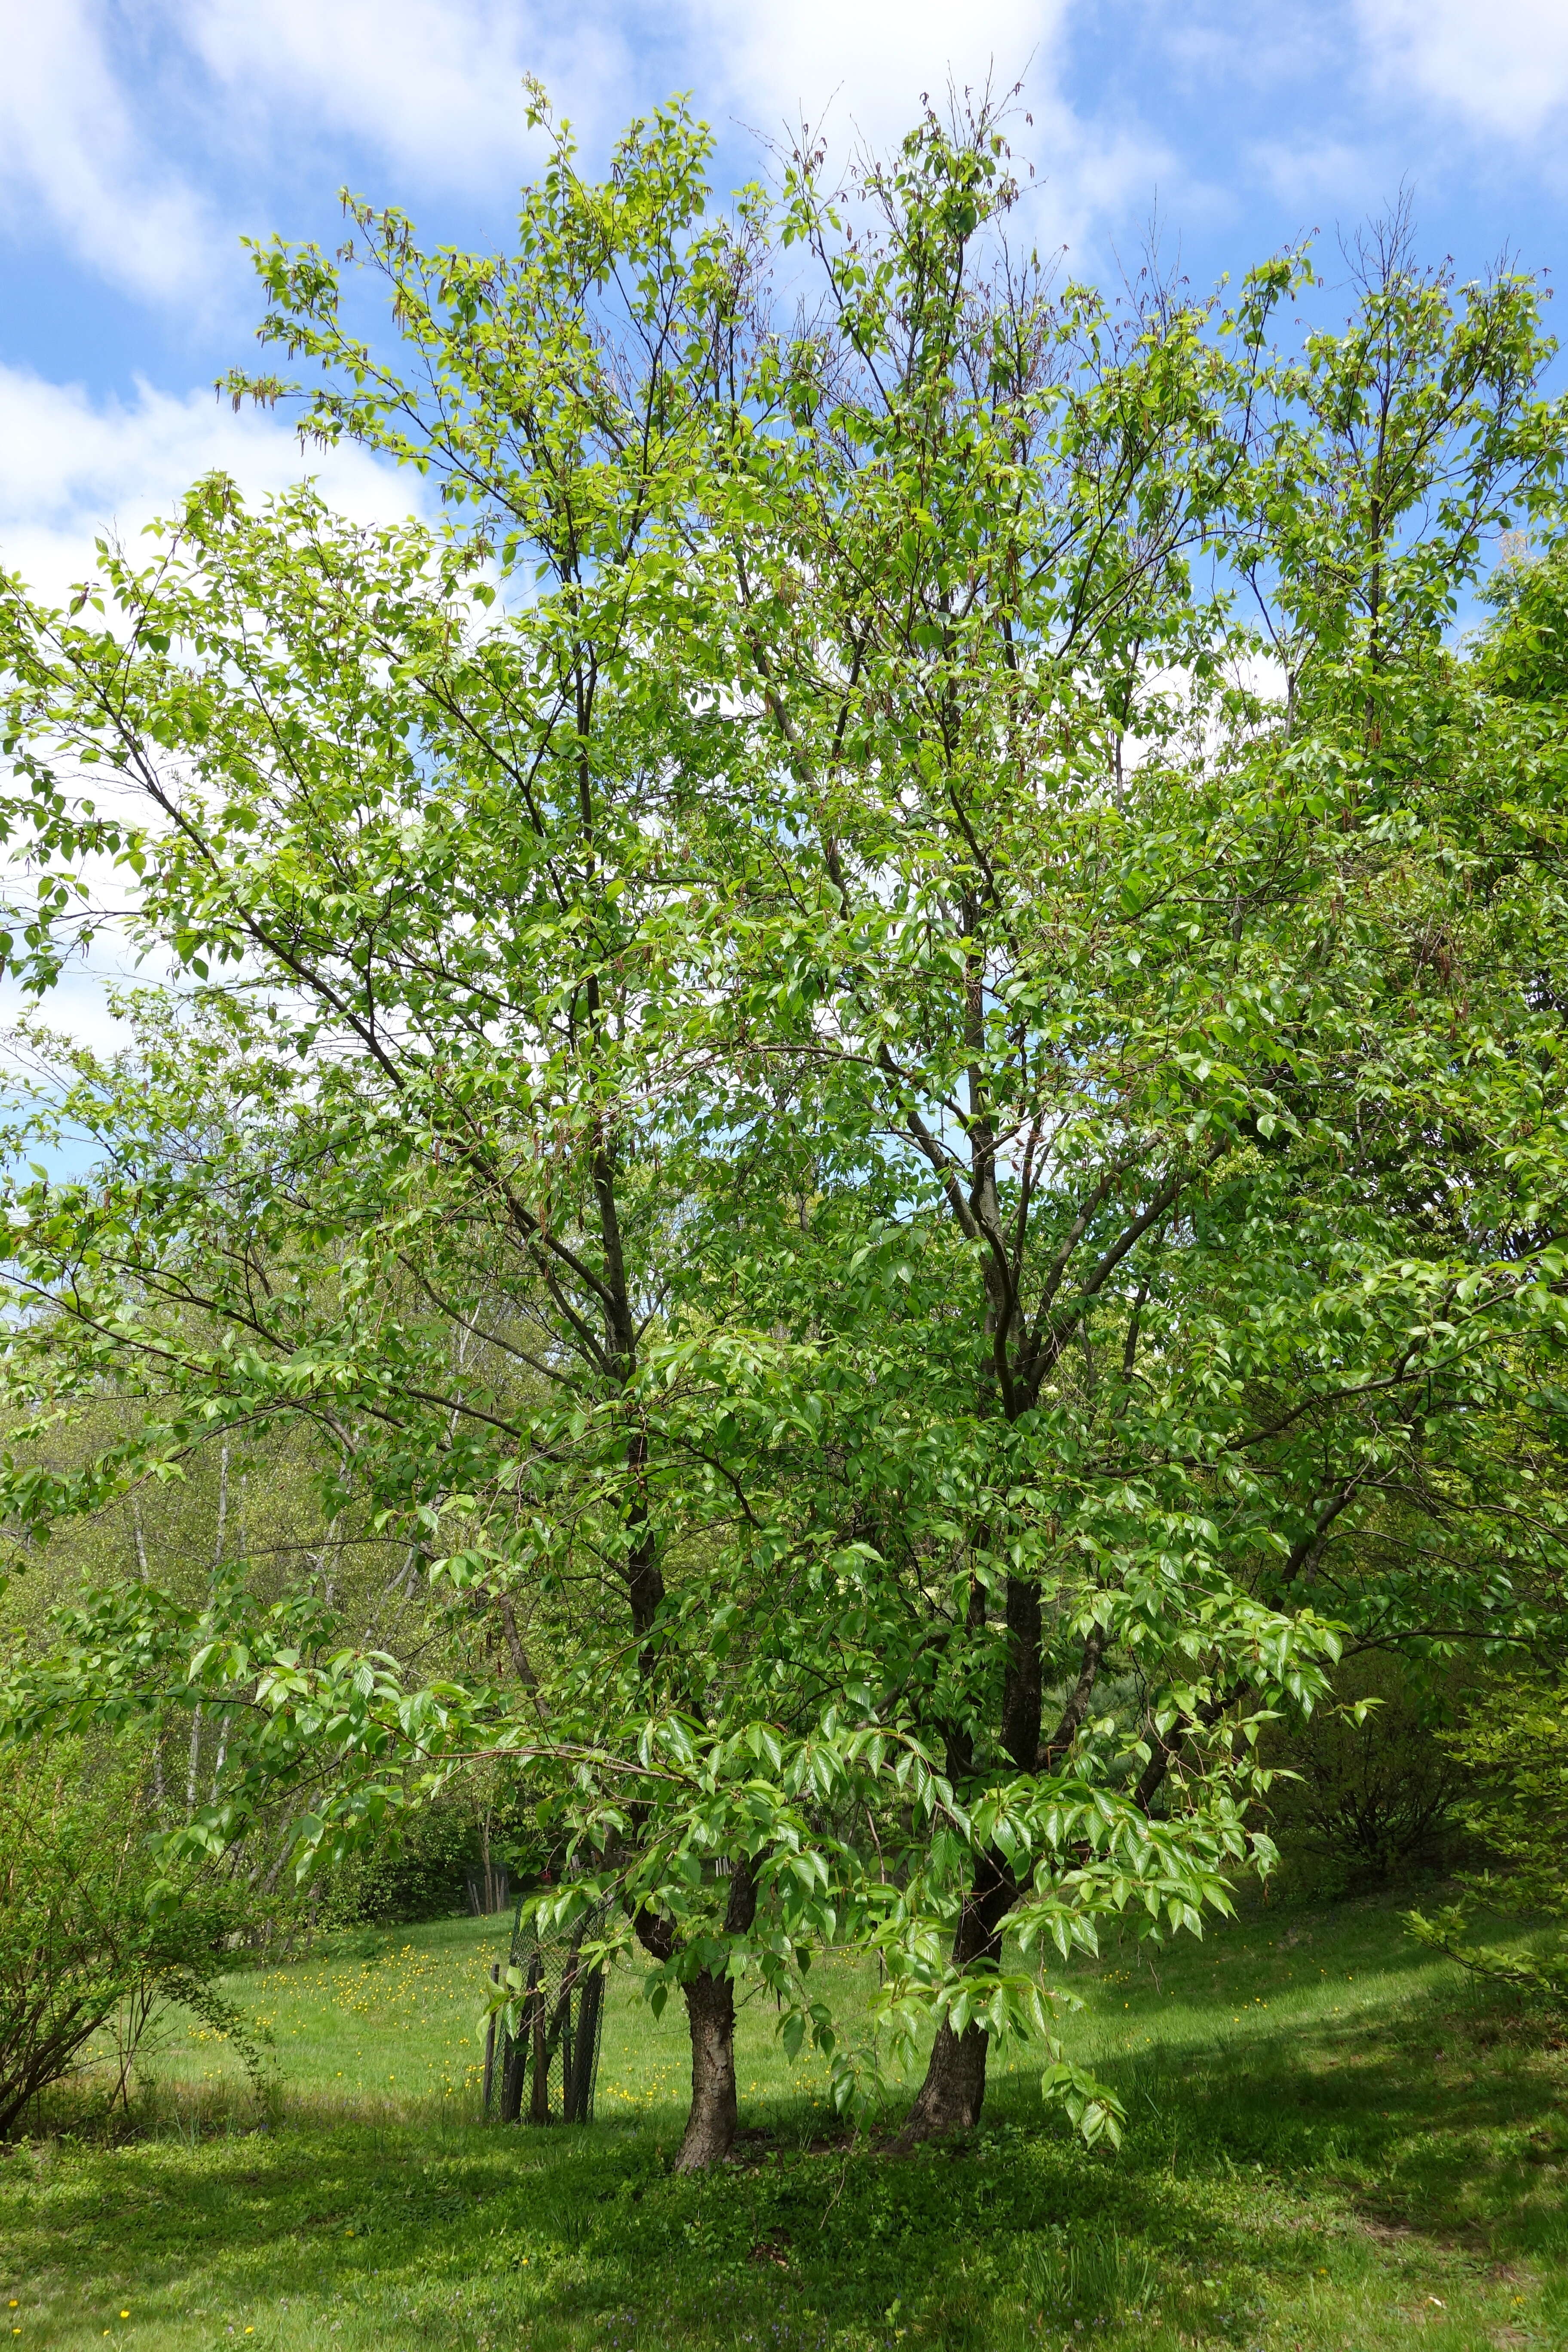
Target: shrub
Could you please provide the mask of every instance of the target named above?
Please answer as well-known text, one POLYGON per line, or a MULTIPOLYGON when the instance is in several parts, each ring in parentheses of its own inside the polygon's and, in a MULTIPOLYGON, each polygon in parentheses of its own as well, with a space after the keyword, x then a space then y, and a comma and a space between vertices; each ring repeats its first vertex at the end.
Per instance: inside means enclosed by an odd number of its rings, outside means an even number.
POLYGON ((1508 1952, 1466 1940, 1477 1901, 1504 1901, 1517 1910, 1568 1921, 1568 1679, 1535 1671, 1495 1679, 1471 1703, 1461 1724, 1444 1744, 1470 1781, 1462 1816, 1490 1865, 1485 1874, 1468 1880, 1466 1899, 1429 1919, 1417 1911, 1407 1921, 1417 1938, 1456 1960, 1475 1977, 1502 1985, 1560 2013, 1568 2011, 1568 1934, 1546 1950, 1508 1952))
POLYGON ((0 1750, 0 2139, 10 2137, 37 2095, 78 2067, 97 2034, 117 2021, 121 2092, 142 2033, 161 2007, 183 2002, 237 2041, 254 2074, 257 2053, 238 2014, 216 1990, 232 1906, 210 1869, 170 1879, 149 1843, 152 1812, 142 1759, 115 1745, 58 1738, 0 1750))
POLYGON ((506 1872, 514 1893, 534 1885, 562 1863, 531 1823, 531 1817, 510 1790, 491 1794, 490 1802, 460 1788, 423 1805, 392 1814, 375 1841, 348 1854, 332 1871, 320 1912, 323 1919, 338 1926, 400 1926, 468 1912, 469 1874, 506 1872))
POLYGON ((1524 1909, 1568 1918, 1568 1681, 1533 1673, 1495 1679, 1476 1697, 1446 1745, 1469 1783, 1462 1816, 1515 1904, 1524 1909))
POLYGON ((1269 1794, 1273 1832, 1289 1874, 1313 1894, 1339 1895, 1380 1886, 1452 1860, 1461 1822, 1468 1768, 1445 1739, 1458 1704, 1452 1680, 1431 1678, 1419 1666, 1373 1652, 1348 1660, 1336 1682, 1334 1705, 1321 1706, 1299 1727, 1278 1729, 1269 1744, 1268 1761, 1283 1770, 1269 1794), (1358 1720, 1358 1702, 1373 1701, 1358 1720))

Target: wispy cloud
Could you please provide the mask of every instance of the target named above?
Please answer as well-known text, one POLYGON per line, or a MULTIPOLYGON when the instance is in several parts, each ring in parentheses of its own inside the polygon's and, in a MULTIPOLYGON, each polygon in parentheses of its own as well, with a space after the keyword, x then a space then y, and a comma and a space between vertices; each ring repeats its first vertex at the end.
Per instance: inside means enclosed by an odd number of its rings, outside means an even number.
POLYGON ((589 7, 529 9, 511 0, 167 0, 169 15, 227 105, 237 108, 254 139, 300 138, 320 128, 342 133, 428 185, 465 187, 493 183, 498 173, 521 177, 529 150, 521 80, 531 71, 559 88, 576 110, 585 100, 593 119, 619 100, 628 79, 626 41, 589 7))
POLYGON ((806 120, 846 137, 853 131, 873 143, 885 144, 917 120, 922 92, 941 100, 950 79, 962 87, 1010 86, 1033 60, 1043 69, 1067 15, 1066 0, 977 0, 959 10, 944 0, 807 0, 737 10, 725 0, 688 0, 686 34, 689 54, 709 58, 729 97, 766 136, 806 120))
POLYGON ((448 200, 505 199, 533 157, 519 85, 525 71, 541 74, 595 157, 626 116, 680 87, 718 121, 734 155, 738 124, 777 137, 805 116, 844 151, 858 135, 884 145, 912 121, 922 91, 1010 82, 1026 70, 1039 181, 1038 233, 1103 255, 1153 194, 1217 216, 1243 197, 1232 164, 1245 157, 1277 199, 1342 208, 1363 154, 1395 180, 1420 163, 1435 107, 1500 156, 1528 150, 1548 181, 1559 171, 1552 131, 1568 111, 1568 5, 1552 0, 1334 0, 1291 13, 1245 0, 0 0, 0 205, 36 247, 43 224, 58 249, 135 297, 178 309, 240 299, 236 229, 323 219, 338 177, 437 213, 448 200))
POLYGON ((1131 207, 1145 215, 1157 185, 1176 174, 1170 151, 1125 110, 1112 122, 1078 112, 1064 94, 1064 49, 1075 13, 1069 0, 979 0, 957 9, 947 0, 803 0, 739 12, 720 0, 686 0, 686 54, 706 61, 706 85, 719 92, 734 118, 770 141, 789 136, 805 121, 826 136, 830 153, 843 159, 858 143, 885 149, 918 120, 922 96, 942 110, 950 89, 1001 99, 1020 80, 1022 92, 1008 126, 1019 160, 1036 167, 1027 215, 1028 231, 1044 245, 1079 246, 1131 207))
POLYGON ((628 115, 681 87, 731 134, 742 124, 775 137, 805 119, 826 125, 839 152, 859 139, 884 145, 916 119, 921 92, 1010 84, 1026 70, 1045 231, 1072 241, 1133 192, 1142 203, 1169 158, 1125 116, 1110 127, 1079 117, 1063 95, 1059 60, 1071 0, 769 0, 741 9, 723 0, 148 0, 134 13, 99 0, 0 0, 8 68, 0 88, 0 129, 6 134, 0 182, 101 276, 141 296, 177 302, 235 276, 235 230, 272 217, 283 190, 297 218, 300 184, 310 184, 314 214, 340 174, 423 205, 444 192, 502 195, 539 155, 526 131, 521 77, 537 72, 595 155, 628 115))
POLYGON ((1254 142, 1246 150, 1250 169, 1281 204, 1299 211, 1302 230, 1331 226, 1342 220, 1377 210, 1391 196, 1381 159, 1369 148, 1331 138, 1254 142))
POLYGON ((1533 142, 1568 107, 1568 7, 1557 0, 1355 0, 1363 35, 1388 89, 1414 89, 1481 131, 1508 142, 1533 142))
POLYGON ((210 205, 168 161, 156 130, 160 116, 156 75, 114 48, 106 10, 94 0, 0 0, 0 189, 15 223, 43 219, 74 256, 133 293, 166 299, 190 299, 210 275, 212 223, 210 205))

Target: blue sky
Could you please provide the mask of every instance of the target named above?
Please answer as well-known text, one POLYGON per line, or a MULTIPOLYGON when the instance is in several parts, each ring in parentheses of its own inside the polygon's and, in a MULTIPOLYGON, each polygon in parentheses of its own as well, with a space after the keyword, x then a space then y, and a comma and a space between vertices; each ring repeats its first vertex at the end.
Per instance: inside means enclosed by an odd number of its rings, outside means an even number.
MULTIPOLYGON (((1568 223, 1568 0, 1319 0, 1319 5, 1250 6, 1230 0, 0 0, 0 560, 51 587, 74 574, 98 522, 136 522, 203 467, 222 461, 261 488, 300 470, 295 445, 283 421, 229 417, 210 391, 217 370, 247 354, 258 306, 238 241, 243 232, 337 238, 339 184, 405 205, 429 238, 489 243, 507 236, 512 191, 531 167, 519 77, 540 72, 595 160, 628 114, 680 88, 720 130, 722 185, 758 169, 758 139, 806 114, 838 139, 891 140, 946 79, 1026 82, 1018 142, 1037 169, 1030 200, 1041 241, 1067 243, 1075 270, 1103 277, 1138 257, 1157 211, 1163 248, 1200 285, 1316 226, 1331 276, 1336 237, 1410 186, 1424 247, 1478 272, 1506 249, 1549 271, 1568 223)), ((341 459, 331 485, 349 506, 378 510, 411 495, 341 459)))

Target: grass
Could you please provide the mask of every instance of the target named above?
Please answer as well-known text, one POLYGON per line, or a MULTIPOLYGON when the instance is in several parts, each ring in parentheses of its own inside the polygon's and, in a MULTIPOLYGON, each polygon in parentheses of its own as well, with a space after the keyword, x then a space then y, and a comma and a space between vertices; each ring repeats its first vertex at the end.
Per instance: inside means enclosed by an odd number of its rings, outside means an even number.
MULTIPOLYGON (((1089 2005, 1070 2029, 1073 2048, 1116 2084, 1131 2116, 1123 2152, 1086 2154, 1042 2105, 1026 2063, 994 2068, 984 2129, 970 2145, 900 2158, 844 2143, 828 2112, 821 2066, 784 2064, 765 2005, 744 2011, 739 2047, 744 2123, 767 2129, 718 2178, 677 2180, 667 2168, 681 2124, 686 2053, 679 2017, 652 2022, 623 1971, 609 2003, 597 2123, 583 2131, 485 2128, 477 2119, 476 1992, 496 1945, 491 1923, 444 1923, 231 1982, 275 2037, 281 2090, 264 2128, 228 2048, 183 2030, 170 2038, 129 2117, 57 2130, 0 2156, 0 2339, 32 2347, 366 2352, 621 2352, 674 2347, 837 2352, 932 2346, 957 2352, 1100 2344, 1126 2352, 1227 2346, 1269 2352, 1455 2352, 1568 2344, 1568 2055, 1405 1940, 1387 1905, 1253 1917, 1159 1956, 1114 1950, 1079 1980, 1089 2005)), ((833 1962, 851 2006, 864 1988, 833 1962)))

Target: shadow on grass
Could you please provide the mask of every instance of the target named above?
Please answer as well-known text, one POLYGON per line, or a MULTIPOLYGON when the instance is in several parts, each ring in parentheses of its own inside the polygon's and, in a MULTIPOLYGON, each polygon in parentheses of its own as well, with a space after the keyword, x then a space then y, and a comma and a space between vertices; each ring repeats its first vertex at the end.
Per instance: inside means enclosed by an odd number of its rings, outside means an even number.
POLYGON ((359 2312, 366 2333, 333 2342, 451 2347, 526 2341, 534 2352, 683 2345, 864 2352, 900 2342, 1003 2352, 1089 2326, 1156 2352, 1178 2339, 1254 2344, 1268 2310, 1317 2294, 1321 2279, 1384 2295, 1391 2324, 1429 2288, 1443 2304, 1481 2262, 1568 2253, 1558 2159, 1563 2061, 1531 2039, 1510 2006, 1428 1987, 1374 2017, 1286 2021, 1200 2051, 1155 2047, 1098 2062, 1127 2105, 1130 2130, 1121 2156, 1087 2151, 1040 2108, 1036 2081, 1020 2072, 998 2078, 982 2134, 897 2160, 868 2146, 811 2149, 821 2113, 777 2101, 772 2140, 748 2137, 734 2167, 691 2180, 669 2173, 678 2115, 542 2131, 480 2126, 464 2099, 387 2102, 381 2116, 290 2093, 276 2129, 258 2130, 243 2095, 164 2094, 115 2126, 116 2160, 79 2137, 10 2155, 0 2172, 9 2186, 30 2175, 10 2233, 22 2260, 52 2278, 111 2275, 172 2344, 184 2319, 276 2302, 336 2327, 359 2312))

